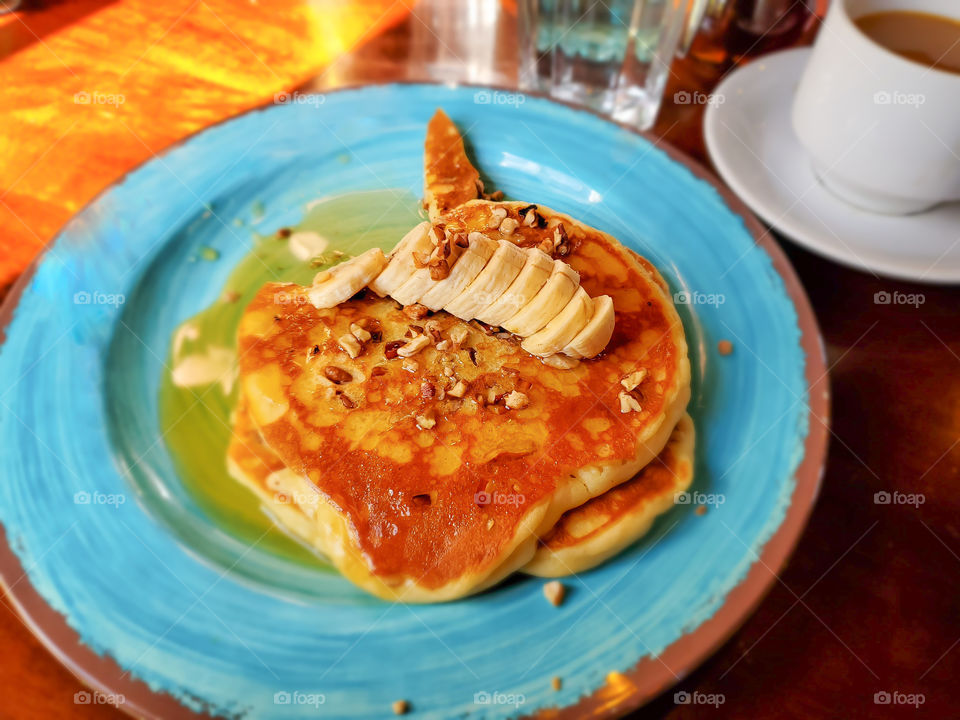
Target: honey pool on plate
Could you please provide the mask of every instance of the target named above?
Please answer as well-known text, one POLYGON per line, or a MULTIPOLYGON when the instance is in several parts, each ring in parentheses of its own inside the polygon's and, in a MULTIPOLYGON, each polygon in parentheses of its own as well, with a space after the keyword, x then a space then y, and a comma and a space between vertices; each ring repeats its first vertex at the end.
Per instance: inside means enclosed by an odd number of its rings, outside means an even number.
MULTIPOLYGON (((218 300, 179 327, 160 384, 160 427, 181 482, 218 527, 243 542, 302 565, 332 571, 329 564, 315 552, 280 530, 261 508, 258 499, 229 476, 224 462, 231 431, 230 414, 237 401, 233 370, 236 357, 236 330, 244 308, 263 284, 279 281, 309 284, 318 271, 374 247, 390 249, 404 232, 421 220, 417 199, 411 194, 387 190, 346 194, 310 203, 301 222, 289 228, 293 233, 316 233, 327 241, 319 262, 299 259, 290 248, 290 239, 274 233, 254 235, 254 249, 234 268, 218 300), (173 376, 184 367, 184 359, 201 359, 216 380, 185 387, 176 383, 173 376)), ((197 262, 219 262, 212 254, 195 258, 197 262)))

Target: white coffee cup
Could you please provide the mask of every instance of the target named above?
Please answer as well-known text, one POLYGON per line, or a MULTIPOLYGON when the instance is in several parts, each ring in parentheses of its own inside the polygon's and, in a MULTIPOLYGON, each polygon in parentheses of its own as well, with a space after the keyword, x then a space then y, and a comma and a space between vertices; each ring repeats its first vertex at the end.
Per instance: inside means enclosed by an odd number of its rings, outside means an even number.
POLYGON ((960 20, 960 3, 956 0, 834 0, 821 28, 794 100, 792 119, 795 132, 811 158, 815 172, 827 189, 854 206, 878 213, 904 214, 922 211, 941 202, 960 199, 960 75, 940 70, 903 58, 867 37, 852 21, 866 14, 895 10, 923 12, 960 20))

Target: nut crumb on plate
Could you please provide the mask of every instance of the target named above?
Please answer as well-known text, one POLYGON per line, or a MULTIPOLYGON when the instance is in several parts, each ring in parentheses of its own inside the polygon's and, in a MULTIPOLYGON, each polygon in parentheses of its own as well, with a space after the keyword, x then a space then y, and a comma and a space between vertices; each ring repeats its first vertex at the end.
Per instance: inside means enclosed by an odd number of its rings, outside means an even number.
POLYGON ((544 583, 543 590, 544 596, 553 606, 558 606, 563 602, 565 595, 565 586, 560 582, 555 580, 544 583))
POLYGON ((409 705, 408 701, 404 700, 397 700, 392 703, 392 707, 394 714, 398 715, 402 715, 406 714, 409 710, 409 705))

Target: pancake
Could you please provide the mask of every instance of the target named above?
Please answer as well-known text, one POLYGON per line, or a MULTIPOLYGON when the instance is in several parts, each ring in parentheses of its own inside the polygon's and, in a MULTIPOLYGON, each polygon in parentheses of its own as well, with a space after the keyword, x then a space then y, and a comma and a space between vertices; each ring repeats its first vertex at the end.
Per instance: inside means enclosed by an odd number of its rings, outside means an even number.
MULTIPOLYGON (((616 307, 616 327, 603 355, 566 370, 544 364, 507 336, 440 312, 425 320, 412 320, 395 301, 366 294, 324 311, 290 299, 306 297, 307 287, 268 283, 255 297, 241 319, 239 335, 240 384, 256 429, 285 466, 311 483, 323 499, 313 520, 336 537, 326 544, 347 549, 330 559, 349 579, 381 597, 423 602, 452 599, 482 589, 532 559, 538 537, 546 533, 562 514, 630 478, 660 452, 688 402, 690 372, 682 326, 669 298, 642 265, 612 237, 577 224, 577 244, 567 256, 587 290, 610 292, 616 307), (427 326, 442 340, 466 337, 443 352, 430 342, 410 358, 385 359, 398 342, 410 342, 411 326, 427 326), (641 367, 647 376, 636 392, 643 402, 636 411, 622 412, 620 380, 641 367), (373 335, 354 358, 339 342, 354 326, 373 335), (468 387, 462 398, 453 396, 460 382, 468 387)), ((468 224, 482 219, 496 203, 479 203, 456 220, 468 224)))
POLYGON ((428 124, 425 144, 424 167, 424 204, 432 221, 449 210, 480 196, 482 189, 478 172, 466 156, 463 140, 455 125, 443 111, 438 109, 428 124))
POLYGON ((634 477, 584 504, 565 513, 551 530, 542 537, 533 559, 523 568, 524 572, 545 577, 559 577, 585 571, 612 557, 647 533, 657 516, 673 507, 676 494, 686 491, 693 478, 694 425, 691 416, 684 414, 661 453, 634 477))

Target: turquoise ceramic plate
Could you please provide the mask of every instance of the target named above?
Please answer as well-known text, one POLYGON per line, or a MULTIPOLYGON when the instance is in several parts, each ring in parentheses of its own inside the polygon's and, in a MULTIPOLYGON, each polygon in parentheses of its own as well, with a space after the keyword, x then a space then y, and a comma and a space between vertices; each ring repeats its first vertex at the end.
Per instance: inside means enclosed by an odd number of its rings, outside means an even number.
MULTIPOLYGON (((696 168, 640 136, 590 114, 542 99, 477 89, 408 85, 346 90, 250 112, 189 139, 124 178, 70 222, 9 299, 0 373, 6 381, 2 396, 0 514, 9 544, 0 557, 3 577, 23 615, 43 641, 87 683, 124 698, 124 709, 149 716, 182 715, 186 710, 242 717, 384 717, 397 699, 407 699, 416 718, 507 717, 561 707, 572 717, 619 714, 674 683, 727 637, 759 600, 796 541, 815 496, 825 445, 825 373, 815 322, 788 263, 739 204, 696 168), (558 609, 543 600, 541 580, 520 576, 478 597, 433 607, 390 604, 368 597, 263 523, 243 489, 220 485, 221 428, 231 397, 222 387, 198 388, 181 414, 161 406, 164 378, 176 327, 219 299, 235 267, 282 277, 312 272, 269 245, 280 226, 314 226, 345 247, 391 243, 415 215, 426 121, 439 105, 461 126, 489 187, 569 213, 615 235, 658 265, 676 293, 691 349, 698 444, 694 501, 709 502, 705 515, 682 503, 660 519, 648 537, 606 565, 568 581, 568 598, 558 609), (717 354, 720 339, 734 343, 731 356, 717 354), (564 678, 561 691, 550 688, 553 676, 564 678)), ((226 333, 230 320, 213 320, 226 333)))

